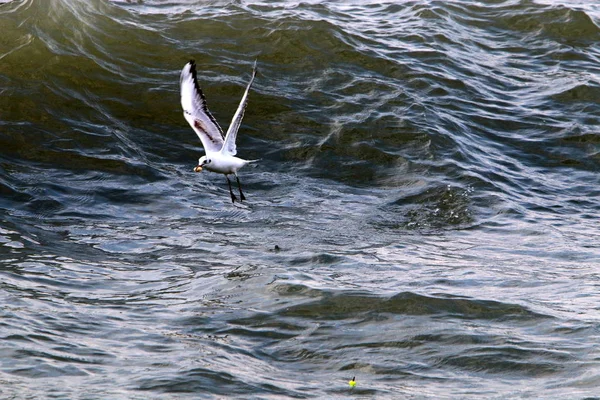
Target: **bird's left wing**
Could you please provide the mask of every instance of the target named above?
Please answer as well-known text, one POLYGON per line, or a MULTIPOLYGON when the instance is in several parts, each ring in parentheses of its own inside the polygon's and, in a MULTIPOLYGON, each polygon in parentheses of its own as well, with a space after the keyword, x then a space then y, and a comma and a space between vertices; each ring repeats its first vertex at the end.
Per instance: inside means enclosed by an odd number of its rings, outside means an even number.
POLYGON ((206 152, 217 152, 221 150, 223 146, 223 131, 208 109, 204 95, 197 81, 196 63, 192 60, 184 66, 180 76, 181 102, 185 118, 194 130, 200 139, 206 152))
POLYGON ((244 114, 247 103, 248 94, 251 87, 254 79, 256 75, 257 68, 256 67, 256 60, 253 67, 252 75, 244 94, 228 129, 223 147, 221 153, 233 156, 237 154, 236 141, 237 133, 241 124, 244 114))

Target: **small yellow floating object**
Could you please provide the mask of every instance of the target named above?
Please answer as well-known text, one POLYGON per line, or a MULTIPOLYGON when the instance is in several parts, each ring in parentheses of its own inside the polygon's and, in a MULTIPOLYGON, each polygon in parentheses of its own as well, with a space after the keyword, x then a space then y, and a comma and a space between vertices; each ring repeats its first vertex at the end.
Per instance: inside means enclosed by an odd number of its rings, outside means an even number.
POLYGON ((356 381, 354 376, 348 383, 350 387, 350 388, 354 388, 356 385, 356 381))

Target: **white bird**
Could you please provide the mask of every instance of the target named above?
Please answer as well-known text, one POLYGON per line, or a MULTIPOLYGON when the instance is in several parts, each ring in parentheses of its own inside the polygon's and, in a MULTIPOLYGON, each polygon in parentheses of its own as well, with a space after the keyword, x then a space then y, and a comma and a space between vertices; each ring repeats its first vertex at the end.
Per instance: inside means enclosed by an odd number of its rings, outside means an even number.
POLYGON ((194 168, 194 172, 200 172, 204 169, 214 172, 225 174, 227 180, 232 201, 233 203, 237 199, 232 190, 228 175, 232 174, 236 177, 241 201, 245 200, 237 174, 238 170, 247 164, 259 160, 246 160, 236 157, 236 136, 242 121, 247 102, 248 94, 256 74, 256 61, 253 68, 252 76, 225 136, 223 131, 208 109, 205 97, 197 81, 196 61, 192 60, 184 66, 180 76, 181 102, 185 118, 194 130, 202 142, 206 154, 199 158, 198 166, 194 168))

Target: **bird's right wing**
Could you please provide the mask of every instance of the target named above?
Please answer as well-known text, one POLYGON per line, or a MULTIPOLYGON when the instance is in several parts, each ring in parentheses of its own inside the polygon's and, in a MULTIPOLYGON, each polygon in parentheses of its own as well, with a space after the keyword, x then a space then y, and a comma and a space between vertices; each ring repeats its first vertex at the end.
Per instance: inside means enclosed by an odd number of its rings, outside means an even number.
POLYGON ((206 100, 202 91, 198 85, 196 67, 193 59, 184 66, 180 77, 181 99, 181 103, 184 113, 185 118, 196 133, 200 139, 206 152, 217 152, 221 150, 224 142, 223 137, 223 131, 207 108, 206 100))
POLYGON ((227 133, 225 137, 225 141, 221 152, 228 155, 235 156, 237 152, 236 141, 237 133, 241 124, 246 106, 247 102, 248 94, 251 87, 257 71, 256 66, 256 62, 255 60, 252 73, 251 78, 243 95, 239 105, 228 129, 227 133))

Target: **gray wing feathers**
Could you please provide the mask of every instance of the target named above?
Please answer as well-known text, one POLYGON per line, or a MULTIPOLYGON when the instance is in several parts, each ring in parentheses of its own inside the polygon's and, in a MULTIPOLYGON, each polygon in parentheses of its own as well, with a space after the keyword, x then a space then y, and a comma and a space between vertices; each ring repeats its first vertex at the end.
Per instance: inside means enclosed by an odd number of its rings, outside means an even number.
POLYGON ((245 109, 247 104, 248 95, 257 71, 257 65, 256 60, 253 67, 252 75, 244 94, 228 129, 227 133, 225 137, 225 141, 221 151, 223 153, 233 156, 237 154, 236 141, 237 133, 241 124, 244 114, 245 109))
POLYGON ((219 152, 223 147, 223 131, 208 109, 204 95, 198 84, 195 62, 192 59, 183 69, 180 76, 181 102, 185 118, 196 133, 200 139, 206 152, 219 152))

